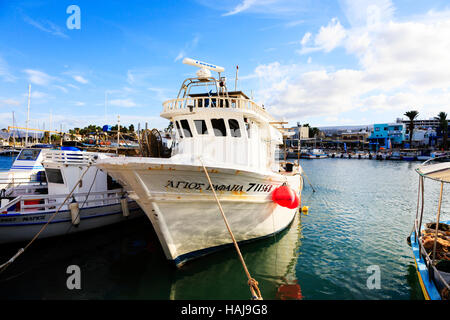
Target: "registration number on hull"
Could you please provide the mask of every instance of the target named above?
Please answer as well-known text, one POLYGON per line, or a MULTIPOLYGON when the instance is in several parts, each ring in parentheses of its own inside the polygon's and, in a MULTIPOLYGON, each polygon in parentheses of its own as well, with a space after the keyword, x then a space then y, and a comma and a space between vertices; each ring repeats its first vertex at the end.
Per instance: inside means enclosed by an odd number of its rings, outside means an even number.
MULTIPOLYGON (((245 185, 235 184, 213 184, 214 189, 215 191, 246 192, 270 192, 274 186, 274 185, 269 184, 249 183, 245 185)), ((210 191, 211 187, 209 184, 196 182, 184 181, 177 181, 169 180, 165 186, 167 188, 181 189, 196 190, 203 190, 210 191)))

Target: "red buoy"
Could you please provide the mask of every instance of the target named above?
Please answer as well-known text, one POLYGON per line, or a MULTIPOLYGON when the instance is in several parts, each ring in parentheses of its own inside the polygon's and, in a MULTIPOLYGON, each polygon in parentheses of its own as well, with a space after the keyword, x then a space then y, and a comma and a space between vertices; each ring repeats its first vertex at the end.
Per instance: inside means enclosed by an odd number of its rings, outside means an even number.
POLYGON ((299 203, 299 199, 295 191, 288 187, 283 185, 284 186, 277 187, 272 193, 272 200, 279 205, 283 207, 286 207, 290 209, 294 209, 298 207, 299 203))

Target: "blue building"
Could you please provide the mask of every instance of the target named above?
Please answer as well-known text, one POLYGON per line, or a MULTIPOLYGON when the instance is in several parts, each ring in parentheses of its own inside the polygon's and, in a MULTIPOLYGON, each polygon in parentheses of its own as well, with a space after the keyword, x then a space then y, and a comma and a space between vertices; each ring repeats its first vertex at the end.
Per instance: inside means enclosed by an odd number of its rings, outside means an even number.
POLYGON ((374 124, 373 130, 368 138, 370 145, 371 150, 377 151, 381 148, 388 149, 397 146, 401 145, 405 138, 406 128, 404 124, 400 123, 394 123, 388 124, 374 124))

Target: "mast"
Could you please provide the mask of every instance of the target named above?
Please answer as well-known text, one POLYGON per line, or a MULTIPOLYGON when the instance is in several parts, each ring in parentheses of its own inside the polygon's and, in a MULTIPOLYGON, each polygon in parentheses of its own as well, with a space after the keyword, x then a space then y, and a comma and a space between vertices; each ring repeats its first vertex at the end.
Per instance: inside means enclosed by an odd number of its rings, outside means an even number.
POLYGON ((52 110, 50 110, 50 119, 49 134, 49 144, 51 144, 51 136, 52 120, 52 110))
POLYGON ((28 102, 27 115, 26 128, 25 147, 29 146, 28 145, 28 133, 29 121, 30 103, 31 88, 31 84, 29 84, 28 102))
MULTIPOLYGON (((16 133, 14 129, 13 134, 13 149, 15 150, 16 143, 15 142, 15 133, 16 133)), ((14 128, 15 119, 14 115, 14 111, 12 113, 12 117, 13 121, 12 124, 13 122, 13 126, 14 128)))
MULTIPOLYGON (((238 74, 239 66, 238 68, 238 64, 236 67, 236 71, 235 86, 235 91, 237 91, 238 74)), ((219 77, 220 79, 220 76, 219 77)))
POLYGON ((118 125, 117 140, 117 145, 116 154, 118 154, 120 139, 120 115, 118 115, 118 125))
POLYGON ((107 91, 105 91, 105 122, 106 126, 108 124, 107 119, 107 91))

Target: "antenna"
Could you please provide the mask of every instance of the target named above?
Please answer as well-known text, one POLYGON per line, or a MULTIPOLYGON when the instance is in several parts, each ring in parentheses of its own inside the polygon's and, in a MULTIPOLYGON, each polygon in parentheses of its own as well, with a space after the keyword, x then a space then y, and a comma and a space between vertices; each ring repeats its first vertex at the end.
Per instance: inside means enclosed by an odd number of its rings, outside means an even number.
POLYGON ((189 65, 198 67, 202 69, 205 69, 218 72, 219 73, 224 72, 225 69, 223 67, 217 66, 212 64, 189 58, 184 58, 183 61, 183 63, 189 65))

